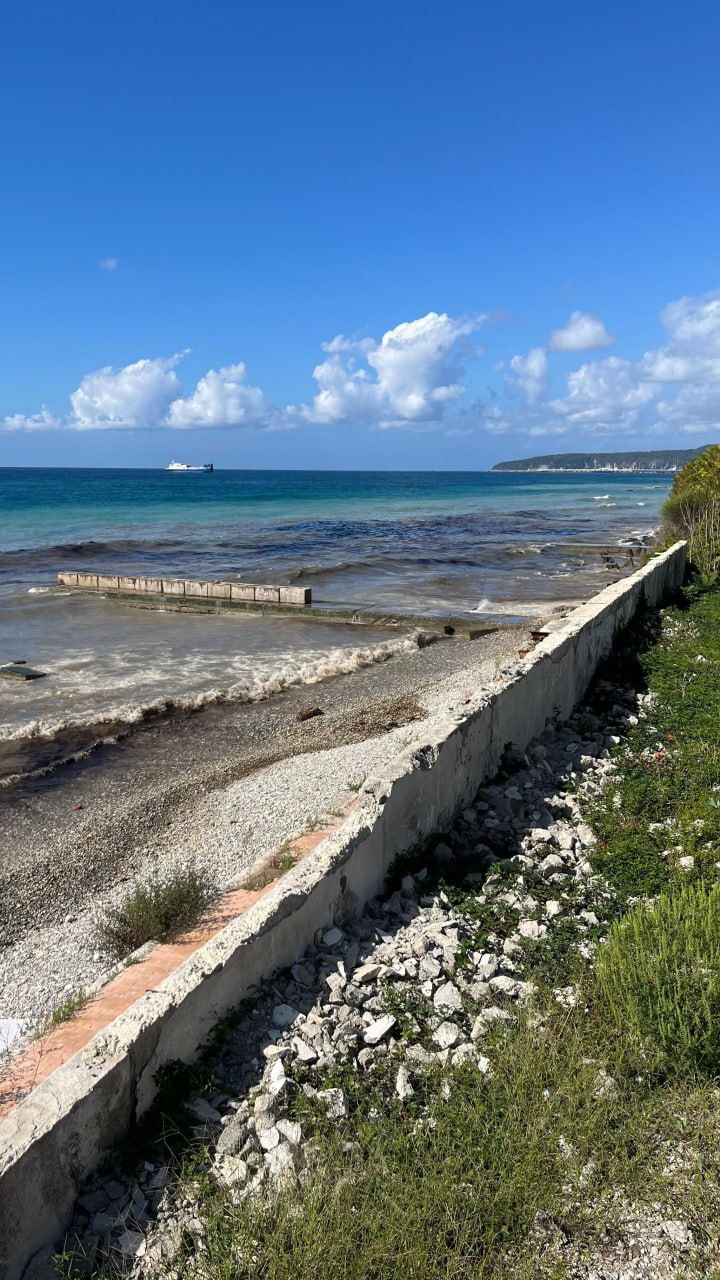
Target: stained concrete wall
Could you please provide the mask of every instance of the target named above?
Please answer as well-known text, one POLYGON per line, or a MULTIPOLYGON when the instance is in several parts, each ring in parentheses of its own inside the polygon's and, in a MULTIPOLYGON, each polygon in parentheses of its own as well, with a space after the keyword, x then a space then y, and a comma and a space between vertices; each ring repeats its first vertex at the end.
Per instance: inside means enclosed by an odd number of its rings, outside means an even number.
POLYGON ((311 605, 312 596, 311 589, 297 586, 278 586, 216 581, 198 581, 63 571, 58 574, 58 585, 80 590, 142 595, 153 594, 201 599, 226 600, 301 606, 311 605))
POLYGON ((599 663, 642 602, 657 604, 684 579, 686 548, 682 542, 574 611, 524 659, 490 698, 481 694, 461 714, 428 720, 417 726, 419 737, 392 766, 363 786, 356 809, 340 828, 247 913, 221 931, 153 991, 149 992, 0 1121, 0 1278, 16 1280, 35 1251, 57 1239, 68 1223, 76 1194, 83 1181, 154 1098, 156 1070, 171 1059, 191 1060, 217 1020, 277 968, 292 963, 319 930, 350 917, 381 888, 392 859, 449 826, 480 785, 494 776, 508 742, 523 747, 556 715, 567 716, 585 691, 599 663))

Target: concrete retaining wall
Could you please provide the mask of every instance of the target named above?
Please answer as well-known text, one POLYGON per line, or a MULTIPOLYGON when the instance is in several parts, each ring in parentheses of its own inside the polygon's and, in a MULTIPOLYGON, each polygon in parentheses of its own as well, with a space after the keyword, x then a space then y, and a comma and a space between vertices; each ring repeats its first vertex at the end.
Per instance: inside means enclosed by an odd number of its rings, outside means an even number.
POLYGON ((685 567, 685 543, 658 556, 635 574, 608 588, 571 614, 525 658, 491 696, 480 695, 462 713, 420 723, 416 742, 385 772, 363 786, 356 809, 344 824, 255 906, 212 938, 172 975, 115 1020, 80 1053, 41 1084, 0 1123, 0 1277, 15 1280, 35 1251, 57 1239, 67 1224, 79 1186, 153 1099, 157 1068, 174 1059, 191 1060, 216 1021, 274 969, 292 963, 320 929, 349 918, 380 890, 392 859, 450 826, 456 813, 470 801, 478 787, 495 775, 505 747, 512 742, 523 748, 555 714, 566 718, 583 694, 598 665, 643 600, 655 605, 682 582, 685 567))
POLYGON ((164 595, 172 597, 238 601, 300 606, 311 605, 311 589, 297 586, 278 586, 216 581, 199 581, 180 579, 170 579, 63 571, 58 574, 58 585, 73 589, 135 595, 164 595))

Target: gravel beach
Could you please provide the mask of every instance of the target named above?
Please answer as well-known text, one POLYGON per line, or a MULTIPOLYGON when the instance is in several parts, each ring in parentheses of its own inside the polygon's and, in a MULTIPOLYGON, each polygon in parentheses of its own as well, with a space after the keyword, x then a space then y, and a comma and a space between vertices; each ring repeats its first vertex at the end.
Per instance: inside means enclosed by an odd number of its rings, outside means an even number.
POLYGON ((124 898, 132 884, 156 872, 190 864, 206 873, 218 889, 230 885, 284 842, 303 833, 321 817, 345 805, 368 774, 407 742, 409 723, 457 705, 480 684, 490 683, 528 638, 526 629, 506 628, 471 641, 452 638, 314 685, 294 688, 256 705, 214 707, 147 726, 123 742, 100 750, 86 760, 7 793, 0 801, 0 1017, 39 1022, 67 996, 97 982, 112 964, 99 948, 95 925, 107 907, 124 898), (323 713, 306 720, 297 718, 316 707, 323 713))

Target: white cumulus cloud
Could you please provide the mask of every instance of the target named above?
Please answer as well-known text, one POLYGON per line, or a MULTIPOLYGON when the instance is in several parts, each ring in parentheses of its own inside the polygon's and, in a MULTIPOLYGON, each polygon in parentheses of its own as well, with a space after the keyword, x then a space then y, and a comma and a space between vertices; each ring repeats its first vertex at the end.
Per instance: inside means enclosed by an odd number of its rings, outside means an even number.
POLYGON ((18 413, 8 415, 0 421, 0 430, 11 432, 16 431, 27 431, 57 429, 65 424, 53 414, 47 407, 43 406, 39 412, 29 415, 18 413))
POLYGON ((183 428, 237 426, 245 426, 262 422, 267 412, 268 406, 260 388, 246 385, 246 365, 242 362, 216 370, 211 369, 199 381, 193 394, 185 398, 177 398, 170 404, 167 419, 170 426, 183 428))
POLYGON ((661 319, 668 331, 668 343, 645 353, 640 362, 641 374, 649 381, 675 383, 705 383, 720 380, 720 295, 707 294, 697 298, 685 297, 668 304, 661 313, 661 319))
POLYGON ((720 292, 696 296, 685 296, 668 304, 659 315, 668 335, 664 344, 646 351, 638 361, 632 361, 615 356, 582 365, 567 376, 567 394, 547 403, 544 421, 547 429, 553 429, 559 422, 577 424, 589 432, 651 432, 660 436, 685 431, 693 433, 713 433, 720 429, 720 292))
POLYGON ((548 359, 544 348, 538 347, 530 350, 525 356, 518 354, 513 356, 508 363, 511 373, 510 377, 521 389, 528 405, 535 405, 543 396, 547 387, 548 371, 548 359))
POLYGON ((602 320, 596 316, 576 310, 571 313, 565 326, 551 333, 549 344, 550 350, 569 352, 606 348, 612 345, 613 339, 606 329, 602 320))
POLYGON ((465 389, 461 383, 462 371, 459 361, 466 338, 484 322, 483 315, 460 321, 443 313, 431 312, 421 318, 400 324, 385 333, 379 341, 368 339, 357 341, 339 335, 323 346, 328 358, 315 367, 313 374, 319 388, 310 405, 301 406, 298 412, 305 420, 322 423, 363 422, 380 425, 399 425, 427 422, 441 418, 448 403, 459 398, 465 389))
POLYGON ((99 265, 102 270, 109 272, 113 272, 119 267, 119 260, 115 257, 106 257, 100 261, 99 265))
POLYGON ((720 430, 720 382, 715 380, 704 384, 690 383, 682 387, 672 399, 661 400, 658 405, 658 420, 663 426, 694 434, 720 430))
POLYGON ((70 395, 71 411, 61 419, 45 407, 34 415, 12 414, 0 421, 0 431, 27 431, 47 429, 96 430, 154 428, 217 428, 237 426, 283 426, 282 417, 269 406, 260 388, 246 384, 246 366, 241 363, 210 370, 199 380, 193 392, 186 397, 176 367, 188 352, 181 352, 169 357, 144 358, 122 367, 105 366, 84 376, 78 388, 70 395))
MULTIPOLYGON (((322 358, 313 371, 317 390, 308 404, 275 406, 260 387, 249 383, 243 361, 211 368, 185 392, 178 368, 185 352, 165 357, 142 358, 123 366, 107 365, 85 375, 70 396, 70 409, 64 416, 45 406, 33 414, 11 413, 0 421, 0 431, 244 428, 272 430, 306 424, 441 431, 450 437, 468 433, 572 436, 579 447, 594 434, 644 438, 689 432, 713 437, 720 429, 720 292, 680 298, 667 304, 659 316, 665 330, 662 342, 634 360, 617 355, 587 356, 550 391, 552 371, 546 348, 538 345, 492 366, 504 374, 504 386, 488 385, 485 400, 467 396, 462 362, 481 354, 472 336, 490 317, 483 313, 464 319, 433 311, 390 328, 379 338, 338 336, 322 344, 322 358)), ((551 349, 567 351, 606 347, 611 339, 599 317, 573 311, 565 328, 552 334, 551 349)))
POLYGON ((686 344, 696 349, 713 352, 720 354, 720 293, 707 293, 698 297, 685 296, 668 304, 663 310, 660 318, 669 331, 675 344, 686 344))
POLYGON ((637 368, 632 362, 617 356, 612 356, 596 362, 585 364, 567 376, 568 391, 566 396, 552 401, 549 407, 556 413, 562 414, 575 423, 627 426, 635 422, 639 409, 650 402, 655 394, 652 388, 641 382, 637 368))
POLYGON ((720 380, 720 356, 699 355, 667 347, 663 347, 646 352, 638 364, 639 375, 649 382, 666 383, 701 383, 720 380))
POLYGON ((78 429, 105 429, 151 427, 162 424, 173 400, 181 394, 182 384, 174 368, 185 353, 178 353, 168 358, 142 359, 119 369, 107 366, 85 376, 70 397, 72 412, 67 425, 78 429))

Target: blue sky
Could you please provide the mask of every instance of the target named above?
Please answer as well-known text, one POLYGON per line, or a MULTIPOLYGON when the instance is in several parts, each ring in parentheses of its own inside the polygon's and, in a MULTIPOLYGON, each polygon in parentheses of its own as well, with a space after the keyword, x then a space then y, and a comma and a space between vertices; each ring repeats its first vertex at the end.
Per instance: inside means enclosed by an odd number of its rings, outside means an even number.
POLYGON ((699 444, 720 437, 719 125, 720 10, 713 4, 426 3, 370 0, 361 8, 320 0, 266 0, 261 4, 182 0, 28 3, 7 8, 3 19, 0 259, 0 465, 161 465, 172 455, 226 466, 473 467, 537 451, 699 444))

